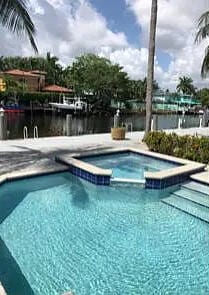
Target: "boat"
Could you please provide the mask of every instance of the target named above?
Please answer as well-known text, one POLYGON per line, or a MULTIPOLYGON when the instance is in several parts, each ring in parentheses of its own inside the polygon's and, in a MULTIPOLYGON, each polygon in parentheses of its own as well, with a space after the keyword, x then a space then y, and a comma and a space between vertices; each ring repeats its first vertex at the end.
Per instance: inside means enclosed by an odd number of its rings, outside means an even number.
POLYGON ((3 103, 0 107, 4 110, 5 113, 23 113, 24 111, 24 109, 20 106, 17 104, 13 104, 3 105, 3 103))
POLYGON ((53 109, 64 110, 64 111, 81 112, 87 112, 88 109, 88 105, 85 99, 84 98, 76 97, 71 98, 63 96, 63 103, 58 103, 50 102, 49 105, 51 105, 53 109))

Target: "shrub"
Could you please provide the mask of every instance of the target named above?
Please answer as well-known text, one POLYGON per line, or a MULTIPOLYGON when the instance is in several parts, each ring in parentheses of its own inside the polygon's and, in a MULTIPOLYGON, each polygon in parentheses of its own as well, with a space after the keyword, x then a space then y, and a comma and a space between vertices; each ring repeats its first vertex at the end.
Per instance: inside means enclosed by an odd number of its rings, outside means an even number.
POLYGON ((185 135, 187 136, 178 136, 174 133, 170 134, 166 134, 165 132, 150 132, 145 140, 147 145, 151 151, 162 153, 175 156, 194 161, 197 161, 208 164, 209 162, 209 138, 205 137, 191 136, 185 135))

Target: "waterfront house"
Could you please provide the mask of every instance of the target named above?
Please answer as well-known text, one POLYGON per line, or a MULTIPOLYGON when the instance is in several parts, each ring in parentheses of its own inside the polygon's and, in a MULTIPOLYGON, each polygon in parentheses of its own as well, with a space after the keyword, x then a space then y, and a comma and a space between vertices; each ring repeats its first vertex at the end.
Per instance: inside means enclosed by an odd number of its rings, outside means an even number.
POLYGON ((40 92, 45 91, 43 92, 66 93, 70 93, 74 91, 72 89, 68 89, 57 85, 48 85, 47 86, 45 77, 47 73, 43 71, 35 70, 29 71, 25 71, 17 69, 11 69, 13 70, 8 70, 0 73, 0 78, 2 79, 6 76, 10 77, 14 80, 18 82, 24 82, 26 86, 27 92, 40 92))
POLYGON ((11 77, 12 79, 16 81, 25 83, 28 91, 30 92, 41 91, 44 86, 45 88, 45 78, 46 72, 38 71, 24 71, 17 69, 13 69, 11 70, 5 71, 0 74, 2 77, 7 76, 11 77))

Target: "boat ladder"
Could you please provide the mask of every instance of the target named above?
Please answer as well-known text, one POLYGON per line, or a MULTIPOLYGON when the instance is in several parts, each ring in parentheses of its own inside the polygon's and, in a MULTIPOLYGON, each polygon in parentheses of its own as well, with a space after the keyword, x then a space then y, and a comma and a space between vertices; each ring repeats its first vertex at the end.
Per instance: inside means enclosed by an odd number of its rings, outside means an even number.
POLYGON ((34 128, 34 139, 38 139, 38 127, 36 125, 34 128))
POLYGON ((28 130, 27 126, 24 126, 23 131, 23 138, 26 139, 28 138, 28 130))

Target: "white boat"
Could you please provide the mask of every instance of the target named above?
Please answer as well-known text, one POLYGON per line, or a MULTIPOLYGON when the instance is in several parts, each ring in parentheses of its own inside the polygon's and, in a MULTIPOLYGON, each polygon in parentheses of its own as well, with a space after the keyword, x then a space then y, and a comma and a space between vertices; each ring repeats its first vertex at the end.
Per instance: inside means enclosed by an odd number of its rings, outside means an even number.
POLYGON ((87 102, 83 99, 79 97, 70 98, 68 97, 63 97, 63 103, 53 103, 55 102, 48 103, 53 107, 51 108, 62 110, 70 110, 75 112, 78 111, 82 112, 87 112, 88 108, 88 106, 87 102))

